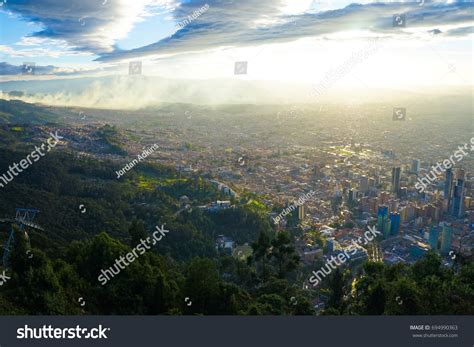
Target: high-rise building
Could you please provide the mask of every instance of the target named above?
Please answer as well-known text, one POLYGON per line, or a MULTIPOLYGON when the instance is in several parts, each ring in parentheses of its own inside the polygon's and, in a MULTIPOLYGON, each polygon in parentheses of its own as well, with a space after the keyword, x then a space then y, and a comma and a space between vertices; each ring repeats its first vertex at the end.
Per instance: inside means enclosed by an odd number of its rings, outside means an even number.
POLYGON ((448 211, 450 211, 451 198, 452 194, 453 176, 452 168, 450 168, 446 170, 445 184, 444 187, 444 200, 445 198, 448 202, 448 211))
POLYGON ((351 203, 355 203, 357 199, 357 191, 354 189, 350 189, 348 193, 348 202, 351 203))
POLYGON ((473 199, 470 197, 465 197, 464 200, 464 206, 465 210, 470 209, 470 208, 473 204, 473 199))
POLYGON ((392 187, 392 192, 397 194, 398 197, 400 193, 401 169, 400 167, 395 167, 393 168, 392 169, 392 184, 391 189, 392 187))
POLYGON ((443 227, 442 232, 442 238, 441 247, 440 249, 442 254, 446 255, 447 254, 448 254, 451 248, 452 234, 452 226, 450 225, 445 224, 443 227))
POLYGON ((390 215, 390 235, 395 236, 399 234, 400 232, 400 226, 401 218, 400 214, 396 212, 392 212, 390 215))
POLYGON ((431 249, 436 250, 437 250, 438 247, 439 231, 437 227, 433 225, 430 229, 429 234, 429 243, 431 247, 431 249))
POLYGON ((382 231, 385 219, 388 215, 388 207, 384 205, 380 205, 378 208, 377 217, 377 230, 382 231))
POLYGON ((414 173, 418 174, 420 170, 420 160, 416 159, 415 158, 412 162, 411 172, 412 171, 414 173))
POLYGON ((452 215, 459 218, 463 216, 464 210, 464 179, 459 177, 453 191, 452 204, 452 215))
POLYGON ((401 223, 403 223, 407 222, 408 218, 408 210, 406 206, 402 206, 399 211, 400 215, 401 223))
POLYGON ((435 205, 431 204, 425 206, 425 212, 424 217, 429 218, 430 218, 434 221, 438 221, 439 217, 439 210, 435 205))
POLYGON ((380 205, 377 214, 377 230, 381 232, 386 240, 390 235, 390 219, 388 213, 388 206, 382 205, 380 205))
POLYGON ((297 205, 297 212, 298 220, 300 221, 304 219, 304 207, 303 205, 299 205, 298 207, 297 205))

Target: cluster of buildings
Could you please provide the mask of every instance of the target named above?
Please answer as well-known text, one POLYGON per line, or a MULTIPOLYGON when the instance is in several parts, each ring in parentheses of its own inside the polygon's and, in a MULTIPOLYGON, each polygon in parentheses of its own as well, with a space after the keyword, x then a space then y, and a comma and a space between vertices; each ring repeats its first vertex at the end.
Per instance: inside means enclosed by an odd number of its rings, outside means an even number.
MULTIPOLYGON (((332 211, 332 217, 314 218, 314 210, 297 217, 310 222, 307 229, 317 230, 326 238, 328 247, 322 252, 322 247, 303 243, 297 244, 297 248, 303 261, 309 265, 312 261, 334 255, 347 249, 349 242, 358 237, 363 226, 374 225, 382 234, 374 245, 360 247, 360 254, 351 260, 368 259, 390 263, 402 262, 411 263, 419 259, 429 250, 433 250, 445 257, 448 262, 458 255, 469 257, 473 256, 474 242, 474 205, 472 200, 474 184, 474 177, 468 175, 464 169, 448 169, 436 185, 420 194, 413 188, 422 166, 419 160, 413 160, 410 168, 403 170, 401 166, 393 167, 385 175, 383 169, 375 173, 369 169, 364 173, 357 174, 346 172, 345 177, 340 180, 333 191, 326 199, 343 198, 338 211, 332 211), (334 229, 326 224, 333 225, 335 221, 339 222, 334 229)), ((321 180, 328 185, 332 185, 332 180, 324 176, 321 180)))
MULTIPOLYGON (((457 127, 426 127, 425 121, 415 118, 410 122, 386 122, 381 115, 392 110, 385 105, 371 106, 338 105, 333 107, 322 105, 319 110, 301 111, 297 119, 285 119, 275 122, 275 116, 282 107, 223 109, 216 108, 193 112, 191 117, 186 117, 184 112, 169 113, 159 111, 160 126, 137 131, 141 144, 156 143, 161 147, 155 156, 157 162, 174 165, 184 174, 193 172, 205 177, 220 191, 229 197, 207 206, 211 211, 229 208, 229 201, 241 191, 253 192, 272 211, 269 218, 276 229, 283 228, 290 215, 297 220, 304 233, 315 230, 323 234, 330 244, 334 240, 334 252, 354 238, 369 225, 375 225, 382 233, 382 239, 374 249, 363 247, 368 258, 381 258, 385 261, 411 261, 428 249, 433 249, 448 257, 450 250, 468 257, 472 255, 474 222, 474 161, 468 155, 454 167, 436 176, 421 194, 414 188, 419 179, 425 176, 432 164, 430 160, 451 152, 463 136, 457 127), (315 195, 283 217, 283 211, 288 208, 301 196, 313 190, 315 195), (271 219, 281 215, 277 224, 271 219)), ((309 262, 327 255, 331 249, 307 243, 302 236, 295 244, 303 260, 309 262)), ((453 119, 460 118, 455 124, 464 124, 466 118, 453 114, 453 119)), ((441 116, 432 123, 441 125, 446 119, 441 116)))
MULTIPOLYGON (((351 202, 360 203, 360 209, 371 214, 376 209, 376 221, 377 229, 381 231, 383 236, 382 246, 386 261, 391 262, 416 260, 431 249, 445 256, 450 256, 455 253, 459 253, 465 256, 471 256, 474 237, 474 207, 472 203, 472 198, 466 195, 467 188, 465 187, 466 173, 463 169, 454 170, 450 169, 445 172, 445 177, 433 191, 424 192, 420 194, 411 192, 401 185, 402 170, 399 166, 392 169, 390 192, 384 191, 377 194, 365 194, 357 200, 352 190, 348 197, 351 202)), ((420 160, 413 160, 411 169, 408 174, 418 175, 420 168, 420 160)), ((361 179, 361 186, 365 188, 365 179, 361 179)))

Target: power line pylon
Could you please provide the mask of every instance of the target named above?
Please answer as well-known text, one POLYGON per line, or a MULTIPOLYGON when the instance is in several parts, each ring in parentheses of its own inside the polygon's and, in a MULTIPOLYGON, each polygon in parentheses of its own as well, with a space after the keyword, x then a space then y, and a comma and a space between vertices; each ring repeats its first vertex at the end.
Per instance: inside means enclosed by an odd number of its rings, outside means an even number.
POLYGON ((10 254, 13 246, 14 238, 14 227, 15 225, 19 228, 20 232, 24 234, 29 246, 30 243, 28 234, 25 229, 26 227, 42 231, 45 231, 42 227, 34 223, 33 222, 39 210, 33 209, 20 208, 16 208, 16 213, 14 219, 0 219, 1 223, 11 223, 10 232, 8 238, 4 246, 3 257, 3 267, 6 268, 8 267, 10 254))

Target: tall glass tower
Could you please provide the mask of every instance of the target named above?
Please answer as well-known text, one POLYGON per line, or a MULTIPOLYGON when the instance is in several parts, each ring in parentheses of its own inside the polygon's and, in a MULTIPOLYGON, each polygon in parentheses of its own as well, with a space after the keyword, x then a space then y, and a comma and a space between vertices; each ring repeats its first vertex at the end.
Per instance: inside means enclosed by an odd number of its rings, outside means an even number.
POLYGON ((377 218, 377 230, 379 231, 383 231, 386 219, 387 219, 388 215, 388 206, 382 205, 380 205, 378 209, 377 218))
POLYGON ((454 188, 453 196, 452 201, 452 215, 459 218, 462 217, 464 210, 464 180, 463 178, 459 178, 455 187, 454 188))
POLYGON ((390 214, 390 235, 394 236, 399 234, 400 232, 400 214, 396 212, 394 212, 390 214))

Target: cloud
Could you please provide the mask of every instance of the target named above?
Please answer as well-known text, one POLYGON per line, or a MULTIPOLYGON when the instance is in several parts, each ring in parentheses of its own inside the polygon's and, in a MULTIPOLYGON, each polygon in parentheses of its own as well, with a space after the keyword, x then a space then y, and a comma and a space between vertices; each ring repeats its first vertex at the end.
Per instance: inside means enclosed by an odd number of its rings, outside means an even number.
POLYGON ((49 0, 9 0, 6 7, 8 11, 31 23, 39 24, 43 29, 32 34, 30 37, 63 40, 75 50, 91 52, 96 54, 114 51, 116 39, 124 38, 137 22, 149 15, 152 10, 158 6, 172 6, 174 0, 69 0, 65 1, 49 0))
POLYGON ((52 48, 42 45, 36 44, 30 45, 25 42, 34 42, 31 40, 26 40, 24 41, 20 41, 19 46, 29 46, 28 48, 16 49, 9 46, 4 45, 0 45, 0 52, 14 58, 30 58, 30 60, 35 57, 43 57, 56 58, 67 55, 69 56, 78 55, 90 55, 90 53, 84 52, 76 52, 72 50, 66 46, 61 44, 58 40, 40 40, 44 42, 44 43, 55 44, 51 41, 57 41, 57 44, 52 48))
POLYGON ((472 34, 474 33, 474 26, 468 26, 466 27, 462 27, 454 29, 449 30, 446 32, 446 36, 452 36, 461 37, 472 34))
MULTIPOLYGON (((66 1, 46 0, 8 0, 8 10, 29 22, 39 25, 42 29, 22 39, 17 45, 30 46, 24 49, 14 49, 8 46, 0 46, 0 51, 14 57, 39 56, 57 57, 66 51, 80 53, 95 54, 99 62, 114 62, 151 56, 152 58, 209 51, 225 47, 247 47, 267 44, 292 42, 302 38, 317 37, 327 39, 339 39, 349 33, 357 33, 361 39, 376 36, 387 37, 409 37, 417 39, 436 33, 435 38, 458 38, 472 35, 472 11, 474 3, 467 1, 426 1, 422 7, 418 1, 404 2, 372 2, 364 4, 354 4, 341 8, 323 11, 317 6, 309 6, 307 0, 296 6, 289 0, 188 0, 180 3, 176 0, 71 0, 66 1), (129 50, 123 50, 116 46, 116 41, 125 38, 137 22, 164 9, 178 24, 186 20, 186 25, 170 36, 152 44, 129 50), (406 14, 406 28, 393 27, 392 20, 394 14, 406 14), (189 16, 205 6, 210 8, 196 18, 189 20, 189 16), (58 46, 54 43, 50 49, 40 42, 63 42, 58 46)), ((328 0, 328 4, 346 5, 349 1, 328 0)))
POLYGON ((387 3, 375 2, 363 5, 353 4, 341 9, 322 12, 285 15, 281 10, 281 3, 274 0, 261 0, 257 1, 247 0, 232 1, 224 0, 200 1, 192 0, 174 9, 173 16, 178 21, 195 11, 207 3, 209 7, 208 11, 171 36, 150 45, 130 50, 116 50, 103 54, 96 60, 109 61, 141 57, 149 55, 174 54, 204 51, 227 46, 236 47, 288 42, 307 37, 329 37, 335 34, 351 31, 364 32, 368 35, 375 35, 399 37, 416 35, 418 30, 420 35, 427 34, 429 30, 450 27, 459 36, 465 36, 471 33, 467 30, 457 29, 471 24, 473 3, 460 1, 450 3, 440 2, 426 2, 422 7, 418 2, 400 3, 387 3), (393 27, 393 18, 394 14, 405 14, 407 19, 406 28, 393 27))

